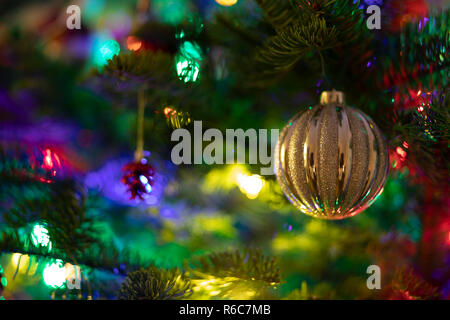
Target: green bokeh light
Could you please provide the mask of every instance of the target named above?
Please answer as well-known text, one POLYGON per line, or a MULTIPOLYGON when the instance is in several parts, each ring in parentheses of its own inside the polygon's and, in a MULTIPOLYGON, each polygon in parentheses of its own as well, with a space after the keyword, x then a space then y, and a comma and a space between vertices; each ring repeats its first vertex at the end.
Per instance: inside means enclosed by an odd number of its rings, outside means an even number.
POLYGON ((62 260, 58 259, 57 258, 56 262, 50 263, 47 264, 44 269, 42 274, 43 278, 44 281, 47 286, 54 288, 61 288, 65 286, 65 283, 66 279, 65 274, 66 274, 64 265, 62 260))
POLYGON ((50 237, 48 231, 48 230, 45 226, 38 223, 33 226, 33 228, 31 234, 31 240, 34 245, 37 246, 47 247, 50 252, 52 249, 52 242, 50 241, 50 237))
POLYGON ((175 59, 177 72, 179 78, 185 82, 194 82, 198 79, 200 72, 200 63, 202 60, 202 51, 199 45, 195 43, 189 41, 185 41, 180 47, 180 52, 176 55, 175 59))
POLYGON ((120 54, 120 46, 117 41, 113 40, 108 40, 101 46, 100 51, 101 56, 105 62, 111 59, 116 55, 120 54))
POLYGON ((93 51, 93 56, 92 58, 93 62, 97 67, 101 67, 107 64, 109 59, 110 60, 116 55, 120 54, 120 46, 118 42, 112 39, 105 40, 101 38, 94 40, 93 51))
POLYGON ((168 24, 175 25, 179 24, 189 17, 190 13, 188 9, 188 0, 155 0, 151 2, 154 13, 159 17, 159 19, 163 22, 168 24))
POLYGON ((198 78, 199 73, 200 71, 200 67, 198 63, 187 59, 182 56, 177 56, 176 59, 176 63, 177 73, 180 79, 185 81, 183 82, 191 82, 189 81, 195 82, 198 78))
POLYGON ((187 58, 194 60, 201 61, 202 59, 202 51, 200 47, 197 43, 188 41, 186 41, 181 45, 180 50, 180 54, 187 58))

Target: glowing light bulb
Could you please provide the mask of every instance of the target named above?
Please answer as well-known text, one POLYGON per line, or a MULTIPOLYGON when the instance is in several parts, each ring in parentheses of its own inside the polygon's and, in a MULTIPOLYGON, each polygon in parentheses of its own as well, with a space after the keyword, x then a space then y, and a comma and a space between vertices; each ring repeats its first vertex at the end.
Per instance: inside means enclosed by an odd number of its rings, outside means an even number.
POLYGON ((397 146, 396 151, 402 158, 406 157, 406 153, 404 149, 400 147, 398 147, 397 146))
POLYGON ((175 36, 177 39, 181 39, 184 38, 185 34, 184 30, 181 30, 180 32, 175 35, 175 36))
POLYGON ((188 41, 183 42, 183 43, 180 48, 180 53, 187 58, 189 58, 193 60, 201 61, 202 59, 202 51, 200 47, 197 43, 188 41))
POLYGON ((38 264, 34 258, 27 255, 24 255, 19 253, 15 253, 11 255, 11 264, 15 270, 16 270, 21 273, 26 273, 31 274, 37 271, 38 264))
POLYGON ((101 67, 107 64, 109 59, 110 60, 116 55, 120 54, 120 45, 115 40, 111 39, 104 41, 101 39, 97 39, 94 48, 93 61, 96 66, 101 67))
POLYGON ((51 173, 52 176, 56 176, 57 172, 58 171, 56 170, 61 168, 61 161, 59 157, 55 152, 50 149, 47 148, 42 151, 42 163, 40 167, 50 173, 51 173))
POLYGON ((257 175, 252 175, 250 176, 242 173, 238 173, 240 174, 237 174, 236 181, 241 191, 242 192, 250 199, 256 199, 263 187, 265 183, 265 182, 261 176, 257 175))
MULTIPOLYGON (((18 266, 19 262, 22 259, 20 259, 22 255, 23 254, 18 253, 14 253, 11 258, 12 263, 15 268, 18 266)), ((24 257, 29 257, 25 255, 24 255, 24 257)))
POLYGON ((102 56, 106 61, 109 60, 113 58, 113 56, 118 55, 120 51, 120 46, 117 42, 117 41, 111 39, 105 42, 100 49, 101 54, 102 56))
POLYGON ((169 118, 169 116, 175 114, 176 112, 175 110, 170 107, 165 107, 167 108, 164 108, 163 112, 166 118, 169 118))
POLYGON ((49 251, 51 251, 52 247, 52 243, 51 243, 49 234, 48 233, 48 229, 44 226, 40 224, 35 224, 32 230, 31 237, 32 243, 36 246, 48 247, 49 251))
POLYGON ((134 51, 138 51, 142 46, 142 41, 138 38, 134 36, 128 36, 126 41, 127 47, 129 50, 134 51))
POLYGON ((199 74, 200 68, 199 64, 196 62, 191 60, 185 59, 185 58, 181 56, 177 56, 177 62, 176 66, 177 70, 177 73, 180 79, 180 80, 184 80, 184 82, 191 82, 189 81, 195 82, 197 79, 199 74))
MULTIPOLYGON (((4 270, 2 266, 0 264, 0 293, 1 295, 1 286, 4 287, 8 286, 7 285, 7 278, 3 276, 4 270)), ((0 295, 0 299, 0 301, 2 297, 0 295)))
POLYGON ((177 72, 179 78, 185 82, 195 82, 199 76, 200 68, 200 63, 202 59, 202 51, 199 45, 195 42, 185 41, 180 47, 180 53, 176 55, 175 59, 177 72))
POLYGON ((53 288, 61 288, 65 285, 66 277, 66 269, 64 265, 62 260, 58 259, 57 258, 56 262, 50 263, 48 263, 45 267, 43 271, 43 278, 46 285, 53 288))
POLYGON ((189 1, 185 0, 152 0, 151 3, 151 7, 153 8, 154 12, 162 22, 172 25, 178 25, 182 23, 187 17, 190 13, 189 8, 189 1))
POLYGON ((216 0, 217 3, 223 6, 232 6, 238 2, 238 0, 216 0))
POLYGON ((46 149, 44 152, 44 166, 48 169, 54 168, 53 167, 53 162, 51 157, 51 153, 50 149, 46 149))

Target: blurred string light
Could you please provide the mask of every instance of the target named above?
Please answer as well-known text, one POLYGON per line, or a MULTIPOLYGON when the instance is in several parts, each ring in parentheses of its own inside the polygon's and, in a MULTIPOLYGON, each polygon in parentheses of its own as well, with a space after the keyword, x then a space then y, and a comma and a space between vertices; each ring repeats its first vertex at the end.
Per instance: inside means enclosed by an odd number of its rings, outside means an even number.
POLYGON ((176 111, 176 110, 171 107, 167 107, 163 109, 163 112, 166 118, 169 118, 170 116, 171 115, 177 112, 176 111))
POLYGON ((1 295, 2 293, 3 288, 7 286, 7 279, 4 275, 4 270, 1 264, 0 267, 0 300, 5 300, 3 296, 1 295))
MULTIPOLYGON (((197 81, 200 71, 200 64, 202 60, 202 51, 200 47, 197 43, 188 41, 184 41, 181 45, 178 53, 175 58, 176 68, 179 79, 185 82, 193 82, 197 81)), ((177 35, 178 39, 181 35, 180 33, 177 35)))
POLYGON ((42 274, 44 282, 48 287, 55 288, 62 288, 66 286, 66 281, 70 281, 72 284, 76 284, 76 282, 81 281, 81 274, 80 267, 69 263, 64 264, 62 260, 58 259, 56 261, 48 263, 45 267, 42 274))
POLYGON ((98 67, 102 67, 107 64, 109 60, 110 60, 116 55, 120 54, 120 46, 118 42, 112 39, 108 39, 102 36, 98 36, 94 39, 93 48, 93 54, 92 61, 94 65, 98 67))
POLYGON ((177 73, 180 79, 180 80, 184 80, 184 82, 194 82, 197 80, 200 70, 200 65, 195 61, 189 60, 181 56, 177 55, 176 59, 176 63, 177 73))
POLYGON ((223 6, 232 6, 238 2, 238 0, 216 0, 217 3, 223 6))
POLYGON ((265 183, 264 179, 260 176, 255 174, 253 175, 248 175, 245 173, 238 173, 236 176, 236 182, 238 186, 242 193, 243 193, 250 199, 255 199, 257 198, 265 183))
POLYGON ((43 279, 46 285, 53 288, 63 288, 65 284, 66 278, 66 270, 62 260, 58 259, 54 262, 51 262, 46 265, 42 273, 43 279))
POLYGON ((231 239, 236 236, 237 231, 233 224, 234 224, 233 218, 229 216, 225 216, 218 214, 200 214, 191 218, 187 223, 187 225, 192 234, 201 236, 207 234, 212 234, 223 237, 231 239))
POLYGON ((177 129, 186 126, 191 123, 191 119, 189 113, 187 112, 181 112, 176 110, 172 107, 166 107, 163 109, 163 113, 166 118, 168 126, 169 126, 173 129, 177 129))
POLYGON ((138 51, 142 46, 142 41, 138 38, 134 36, 128 36, 126 40, 126 44, 128 49, 131 51, 138 51))
POLYGON ((185 37, 185 33, 184 30, 182 30, 175 35, 176 39, 183 39, 185 37))
POLYGON ((51 183, 55 182, 51 179, 59 175, 61 175, 63 172, 62 160, 55 151, 49 148, 42 148, 38 147, 36 151, 35 150, 30 158, 31 166, 35 169, 42 169, 45 173, 45 175, 39 177, 39 180, 45 183, 51 183))
POLYGON ((177 25, 181 23, 191 15, 189 4, 188 0, 152 0, 151 7, 153 11, 158 17, 162 22, 173 25, 177 25))
POLYGON ((130 6, 129 1, 94 0, 81 0, 85 2, 80 5, 82 9, 82 17, 83 25, 87 26, 89 30, 94 30, 101 32, 107 32, 111 34, 113 39, 124 39, 131 29, 133 23, 132 18, 132 14, 135 10, 134 6, 130 6))
POLYGON ((11 261, 12 265, 16 270, 20 271, 24 271, 25 268, 28 268, 28 266, 30 262, 30 258, 28 255, 24 255, 19 253, 13 253, 11 257, 11 261))
POLYGON ((104 42, 100 49, 100 53, 102 57, 105 61, 112 59, 116 54, 117 56, 120 52, 120 46, 117 41, 111 39, 104 42))
POLYGON ((426 137, 432 141, 436 141, 437 139, 436 133, 440 131, 436 129, 436 115, 432 108, 432 104, 439 99, 438 95, 436 91, 426 91, 418 90, 416 96, 416 100, 414 100, 415 106, 417 111, 414 116, 419 127, 423 129, 426 137))
POLYGON ((397 146, 396 148, 389 152, 389 156, 392 168, 398 170, 402 169, 404 166, 406 162, 407 158, 407 151, 409 147, 409 144, 405 141, 404 141, 401 146, 397 146))
POLYGON ((52 243, 50 240, 50 238, 48 230, 45 226, 38 223, 33 226, 33 228, 31 234, 31 240, 34 245, 38 247, 40 246, 43 247, 47 247, 50 252, 52 249, 52 243))
MULTIPOLYGON (((338 227, 332 226, 321 220, 311 220, 305 224, 302 231, 298 231, 296 232, 288 229, 284 232, 277 233, 273 239, 272 244, 272 248, 276 253, 301 252, 305 254, 313 254, 322 250, 322 248, 329 246, 330 242, 335 239, 337 245, 341 239, 346 239, 351 238, 351 231, 344 231, 338 227), (321 242, 317 240, 321 238, 321 242)), ((340 250, 338 245, 335 250, 340 250)))
POLYGON ((204 192, 208 194, 220 191, 229 191, 237 186, 239 187, 240 191, 250 199, 256 199, 262 190, 266 182, 261 176, 254 174, 249 174, 244 165, 233 165, 229 166, 225 166, 223 169, 214 169, 209 172, 205 178, 202 188, 204 192))
POLYGON ((48 148, 42 151, 44 157, 43 160, 42 168, 48 171, 52 171, 51 172, 54 177, 56 174, 56 168, 61 168, 61 162, 57 154, 48 148))
POLYGON ((184 41, 180 48, 180 53, 184 56, 194 60, 201 61, 202 59, 202 51, 200 47, 197 43, 188 41, 184 41))
POLYGON ((105 11, 105 0, 84 0, 83 7, 83 19, 90 25, 91 25, 95 26, 98 22, 99 19, 105 11))

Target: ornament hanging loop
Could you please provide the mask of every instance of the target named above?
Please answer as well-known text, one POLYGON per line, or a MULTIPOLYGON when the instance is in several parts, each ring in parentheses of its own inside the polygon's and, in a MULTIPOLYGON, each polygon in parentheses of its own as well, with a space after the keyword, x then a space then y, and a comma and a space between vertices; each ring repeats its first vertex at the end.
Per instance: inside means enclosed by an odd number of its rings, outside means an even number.
POLYGON ((344 93, 340 91, 336 91, 334 88, 332 91, 326 91, 322 92, 320 99, 320 103, 321 105, 338 104, 344 104, 344 93))

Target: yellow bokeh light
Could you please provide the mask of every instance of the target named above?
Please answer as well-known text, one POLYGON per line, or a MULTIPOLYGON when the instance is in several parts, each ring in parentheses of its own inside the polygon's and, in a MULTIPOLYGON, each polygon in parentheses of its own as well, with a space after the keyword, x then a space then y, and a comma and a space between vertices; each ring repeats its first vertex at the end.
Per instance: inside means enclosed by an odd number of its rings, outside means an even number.
POLYGON ((236 230, 233 225, 234 221, 231 216, 209 215, 199 214, 191 219, 187 226, 192 230, 193 234, 200 235, 213 233, 222 236, 231 238, 236 236, 236 230))
POLYGON ((216 0, 217 3, 223 6, 232 6, 238 2, 238 0, 216 0))
POLYGON ((256 174, 249 174, 244 165, 231 165, 224 168, 211 170, 206 176, 202 188, 204 192, 209 194, 220 191, 229 191, 238 186, 241 192, 245 194, 250 199, 256 199, 259 195, 266 183, 266 181, 260 176, 256 174))
POLYGON ((21 254, 19 253, 13 253, 11 257, 11 261, 13 268, 21 273, 25 273, 27 272, 34 273, 37 267, 37 263, 32 259, 30 259, 30 256, 21 254))
MULTIPOLYGON (((19 262, 21 259, 22 254, 18 253, 14 253, 11 258, 11 260, 13 264, 14 267, 17 267, 19 263, 19 262)), ((24 255, 26 256, 24 256, 27 260, 28 262, 28 256, 24 255)))
POLYGON ((244 173, 239 173, 236 177, 236 181, 241 191, 250 199, 256 199, 258 195, 262 189, 265 183, 265 182, 261 176, 254 174, 256 175, 248 175, 244 173))

